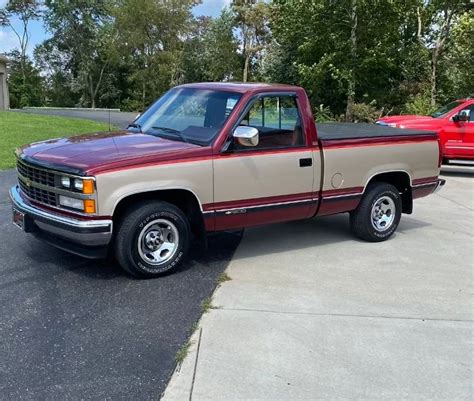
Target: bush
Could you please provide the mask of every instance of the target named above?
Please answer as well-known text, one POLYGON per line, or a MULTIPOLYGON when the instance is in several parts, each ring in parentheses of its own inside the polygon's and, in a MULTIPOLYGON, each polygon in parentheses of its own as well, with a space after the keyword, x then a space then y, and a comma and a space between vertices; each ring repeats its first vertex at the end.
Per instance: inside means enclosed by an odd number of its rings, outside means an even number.
POLYGON ((430 95, 426 92, 424 93, 420 93, 416 95, 404 105, 403 112, 404 114, 427 115, 433 113, 436 109, 436 107, 432 107, 430 103, 430 95))
POLYGON ((382 112, 376 108, 374 102, 368 104, 364 103, 353 103, 353 122, 361 122, 372 123, 376 121, 381 116, 382 112))
POLYGON ((316 123, 328 122, 329 121, 334 121, 335 119, 329 107, 322 104, 320 104, 318 108, 315 109, 314 114, 314 118, 316 123))

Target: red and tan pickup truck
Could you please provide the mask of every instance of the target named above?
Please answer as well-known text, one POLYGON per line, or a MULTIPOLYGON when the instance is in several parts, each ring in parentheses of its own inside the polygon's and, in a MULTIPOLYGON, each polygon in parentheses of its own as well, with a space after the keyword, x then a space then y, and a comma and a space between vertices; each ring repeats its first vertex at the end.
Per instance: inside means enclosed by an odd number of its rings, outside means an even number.
POLYGON ((112 252, 125 271, 140 277, 153 277, 174 269, 185 256, 192 240, 205 244, 206 233, 349 212, 352 233, 366 241, 384 241, 397 229, 402 213, 413 213, 413 199, 429 195, 445 183, 438 178, 441 160, 438 135, 425 131, 412 131, 366 124, 321 124, 316 127, 307 95, 301 87, 261 84, 208 83, 183 85, 170 90, 147 110, 125 131, 98 133, 35 143, 17 150, 18 185, 9 190, 13 206, 13 222, 24 230, 62 249, 90 258, 103 257, 112 252))

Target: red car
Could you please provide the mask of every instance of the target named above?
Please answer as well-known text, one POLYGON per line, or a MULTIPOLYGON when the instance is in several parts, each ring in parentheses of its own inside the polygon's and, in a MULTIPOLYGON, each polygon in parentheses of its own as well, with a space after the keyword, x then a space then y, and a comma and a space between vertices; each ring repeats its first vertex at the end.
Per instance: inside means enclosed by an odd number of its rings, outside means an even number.
POLYGON ((432 131, 437 132, 439 136, 441 144, 444 163, 461 164, 465 164, 474 165, 474 99, 468 98, 454 101, 442 107, 430 116, 408 115, 390 116, 379 119, 376 123, 380 125, 384 125, 401 128, 432 131))

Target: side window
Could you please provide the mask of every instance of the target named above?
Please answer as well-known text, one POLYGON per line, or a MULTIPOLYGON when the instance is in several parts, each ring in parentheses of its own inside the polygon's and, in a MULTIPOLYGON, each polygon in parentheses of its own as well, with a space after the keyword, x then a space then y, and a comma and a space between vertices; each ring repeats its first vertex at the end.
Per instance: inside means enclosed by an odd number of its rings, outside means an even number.
POLYGON ((458 112, 459 115, 464 114, 462 115, 467 115, 467 121, 473 123, 474 123, 474 104, 472 104, 458 112))
POLYGON ((469 122, 474 123, 474 104, 472 104, 467 108, 469 115, 469 122))
MULTIPOLYGON (((292 96, 267 96, 255 100, 247 114, 241 121, 239 125, 244 125, 256 128, 259 132, 259 144, 252 149, 269 149, 295 147, 304 145, 304 137, 297 105, 296 98, 292 96)), ((234 145, 236 149, 244 149, 235 140, 234 145)))

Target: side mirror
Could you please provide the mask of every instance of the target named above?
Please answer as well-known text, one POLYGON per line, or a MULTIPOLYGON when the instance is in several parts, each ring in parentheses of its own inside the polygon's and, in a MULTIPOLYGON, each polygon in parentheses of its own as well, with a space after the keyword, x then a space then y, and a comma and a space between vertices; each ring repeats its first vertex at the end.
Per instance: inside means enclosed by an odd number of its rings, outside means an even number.
POLYGON ((233 137, 237 139, 238 143, 243 146, 251 147, 253 146, 257 146, 259 142, 259 132, 256 128, 248 126, 238 126, 233 133, 233 137))
POLYGON ((456 122, 465 122, 469 121, 469 110, 461 110, 458 115, 453 116, 453 121, 456 122))

